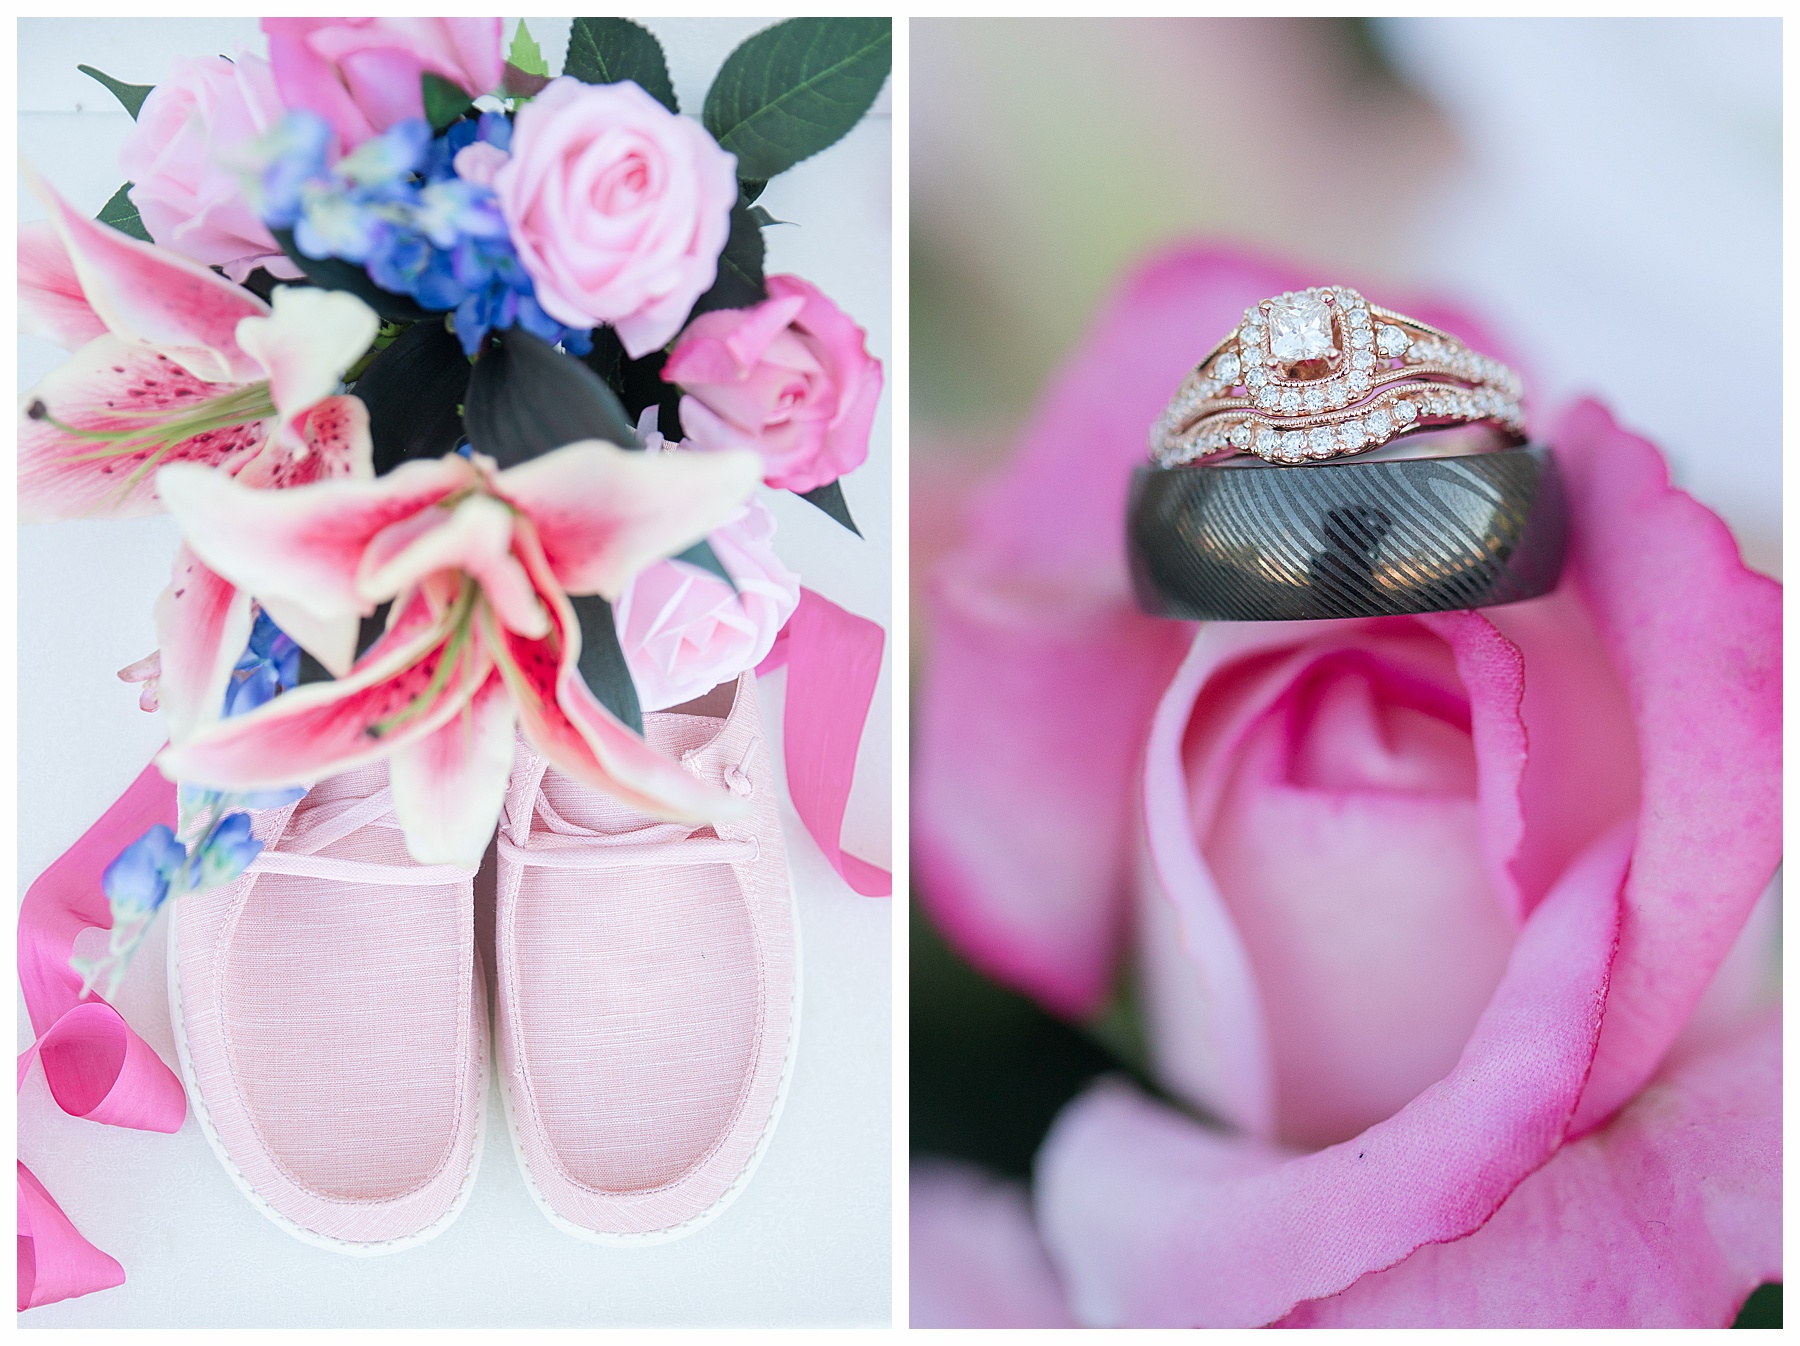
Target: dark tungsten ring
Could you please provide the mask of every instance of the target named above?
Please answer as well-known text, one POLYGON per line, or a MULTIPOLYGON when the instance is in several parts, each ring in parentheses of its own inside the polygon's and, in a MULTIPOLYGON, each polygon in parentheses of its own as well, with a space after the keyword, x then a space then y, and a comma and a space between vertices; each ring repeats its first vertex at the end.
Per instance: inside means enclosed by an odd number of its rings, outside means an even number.
POLYGON ((1304 465, 1139 466, 1134 475, 1127 514, 1127 541, 1134 589, 1141 607, 1154 615, 1189 620, 1259 621, 1400 615, 1498 605, 1540 596, 1555 588, 1562 568, 1567 530, 1567 503, 1553 456, 1545 446, 1531 445, 1476 454, 1304 465))

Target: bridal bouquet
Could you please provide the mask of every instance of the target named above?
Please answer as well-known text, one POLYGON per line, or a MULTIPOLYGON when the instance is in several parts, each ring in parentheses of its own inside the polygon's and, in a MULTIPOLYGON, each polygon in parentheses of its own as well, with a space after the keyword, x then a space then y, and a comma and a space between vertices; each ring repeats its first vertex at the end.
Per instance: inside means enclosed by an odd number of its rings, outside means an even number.
MULTIPOLYGON (((743 773, 705 779, 645 742, 644 714, 679 707, 756 669, 789 666, 785 740, 794 807, 833 865, 859 893, 887 893, 888 875, 840 851, 837 833, 884 639, 880 628, 806 590, 772 545, 776 523, 758 488, 794 491, 856 535, 839 480, 866 460, 883 379, 857 322, 802 276, 765 274, 763 230, 779 223, 758 202, 769 180, 842 139, 870 108, 890 70, 888 20, 797 18, 757 32, 727 57, 700 109, 680 109, 658 39, 627 19, 574 19, 564 71, 554 76, 523 22, 506 41, 501 19, 264 19, 267 52, 191 58, 153 88, 85 67, 136 119, 121 156, 126 184, 90 219, 27 163, 22 175, 49 218, 20 228, 22 323, 72 355, 21 398, 17 427, 21 518, 31 521, 170 513, 183 538, 154 613, 158 649, 120 672, 170 736, 155 763, 27 893, 20 919, 20 976, 39 1058, 62 1110, 108 1124, 173 1132, 188 1112, 182 1083, 106 1001, 161 909, 239 879, 264 851, 262 818, 371 764, 386 766, 382 795, 418 867, 455 867, 462 896, 497 827, 521 735, 539 766, 685 835, 748 814, 743 773)), ((120 1284, 123 1268, 88 1242, 20 1164, 20 1309, 120 1284)))
POLYGON ((166 720, 171 740, 158 765, 182 784, 180 827, 153 826, 106 870, 113 931, 105 954, 78 964, 86 986, 114 986, 159 907, 173 895, 231 881, 260 850, 242 810, 284 803, 309 782, 385 757, 410 851, 420 863, 475 864, 493 833, 516 727, 561 770, 658 816, 701 821, 731 803, 643 745, 641 713, 685 702, 764 660, 802 598, 798 577, 781 562, 758 484, 796 492, 854 532, 838 479, 865 460, 883 378, 856 322, 801 276, 765 275, 762 230, 778 223, 757 202, 768 180, 846 135, 877 96, 890 66, 887 20, 795 19, 756 33, 726 59, 697 118, 682 115, 657 38, 627 19, 575 19, 564 72, 554 78, 523 22, 504 51, 501 19, 264 19, 269 55, 195 56, 154 88, 88 69, 137 120, 120 158, 130 180, 89 220, 27 165, 26 180, 51 217, 20 229, 22 320, 74 354, 23 398, 19 428, 22 519, 173 514, 184 542, 155 613, 159 650, 121 673, 166 720))

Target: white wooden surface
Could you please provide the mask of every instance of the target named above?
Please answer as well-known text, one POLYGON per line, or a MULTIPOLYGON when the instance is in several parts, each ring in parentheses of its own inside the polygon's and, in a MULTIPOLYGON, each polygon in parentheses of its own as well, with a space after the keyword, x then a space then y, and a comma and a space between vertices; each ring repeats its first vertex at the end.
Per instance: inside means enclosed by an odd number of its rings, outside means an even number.
MULTIPOLYGON (((19 1151, 86 1236, 126 1265, 124 1286, 23 1314, 23 1326, 376 1326, 885 1324, 890 1318, 891 1125, 890 902, 855 896, 828 867, 789 809, 787 830, 801 915, 805 985, 799 1054, 788 1104, 768 1155, 746 1194, 714 1224, 677 1243, 633 1251, 591 1246, 558 1233, 535 1210, 515 1166, 497 1097, 490 1100, 490 1139, 469 1205, 455 1226, 422 1248, 380 1259, 351 1259, 298 1243, 256 1213, 229 1182, 191 1119, 173 1137, 101 1126, 62 1115, 36 1072, 19 1098, 19 1151)), ((19 529, 19 892, 99 815, 161 745, 162 727, 113 674, 154 647, 150 605, 167 578, 176 532, 164 519, 34 525, 19 529)), ((122 181, 116 154, 131 124, 110 96, 74 68, 83 61, 131 83, 157 83, 176 56, 265 48, 254 20, 26 20, 19 22, 20 151, 78 207, 95 212, 122 181)), ((763 201, 774 216, 797 223, 768 231, 768 270, 804 274, 868 329, 871 350, 891 369, 889 92, 870 117, 834 148, 771 182, 763 201)), ((789 493, 771 493, 781 553, 811 587, 849 609, 890 627, 892 433, 886 398, 868 463, 843 483, 862 542, 789 493)), ((845 832, 851 850, 890 864, 890 646, 861 754, 845 832)), ((724 55, 768 20, 655 19, 683 108, 696 112, 724 55)), ((164 985, 164 945, 159 924, 116 999, 128 1019, 170 1063, 175 1059, 164 985)), ((20 337, 21 390, 56 366, 63 354, 46 342, 20 337)), ((528 21, 555 70, 566 46, 568 19, 528 21)), ((778 737, 783 673, 763 685, 764 713, 778 737)), ((21 188, 21 220, 44 213, 21 188)), ((21 1004, 20 1047, 30 1040, 21 1004)))

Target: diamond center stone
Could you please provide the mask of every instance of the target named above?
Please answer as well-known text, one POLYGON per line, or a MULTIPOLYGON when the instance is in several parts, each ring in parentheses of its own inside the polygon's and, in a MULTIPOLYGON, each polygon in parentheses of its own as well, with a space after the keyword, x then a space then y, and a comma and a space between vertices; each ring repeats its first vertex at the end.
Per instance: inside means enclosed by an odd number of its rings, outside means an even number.
POLYGON ((1334 349, 1330 309, 1317 297, 1298 295, 1275 300, 1269 312, 1270 349, 1276 358, 1290 364, 1328 356, 1334 349))

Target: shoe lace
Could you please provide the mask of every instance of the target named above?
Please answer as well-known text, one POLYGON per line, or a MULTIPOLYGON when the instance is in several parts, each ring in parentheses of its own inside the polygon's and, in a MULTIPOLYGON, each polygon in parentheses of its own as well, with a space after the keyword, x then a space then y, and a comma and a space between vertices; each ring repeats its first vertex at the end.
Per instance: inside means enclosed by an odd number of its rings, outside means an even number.
POLYGON ((397 831, 402 830, 393 812, 390 788, 385 786, 366 798, 325 805, 308 812, 297 827, 281 834, 278 850, 267 846, 246 869, 245 873, 266 873, 391 886, 427 886, 457 883, 471 879, 477 870, 453 865, 389 864, 343 857, 319 855, 315 852, 365 826, 379 826, 397 831))
MULTIPOLYGON (((515 809, 509 802, 507 826, 502 828, 497 841, 502 856, 518 864, 569 870, 607 870, 640 867, 748 863, 757 860, 761 849, 755 837, 731 838, 696 836, 711 825, 656 822, 619 832, 598 832, 571 822, 559 813, 544 794, 542 782, 549 763, 540 758, 534 762, 526 789, 514 791, 514 798, 528 806, 515 809), (540 832, 532 827, 534 814, 548 830, 540 832)), ((739 763, 724 771, 725 786, 741 798, 750 798, 754 787, 745 769, 758 742, 752 740, 739 763)))

